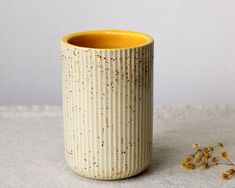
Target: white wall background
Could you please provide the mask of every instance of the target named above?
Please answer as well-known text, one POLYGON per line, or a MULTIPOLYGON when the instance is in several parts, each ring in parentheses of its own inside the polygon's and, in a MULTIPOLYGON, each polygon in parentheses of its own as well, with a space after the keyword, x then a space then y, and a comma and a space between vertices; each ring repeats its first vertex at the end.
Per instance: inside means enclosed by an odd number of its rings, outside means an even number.
POLYGON ((60 56, 59 37, 72 32, 97 29, 118 29, 133 30, 147 33, 155 37, 155 105, 172 104, 235 104, 235 0, 144 0, 140 1, 136 0, 82 0, 40 0, 36 1, 30 0, 0 0, 0 105, 13 104, 61 104, 60 56))

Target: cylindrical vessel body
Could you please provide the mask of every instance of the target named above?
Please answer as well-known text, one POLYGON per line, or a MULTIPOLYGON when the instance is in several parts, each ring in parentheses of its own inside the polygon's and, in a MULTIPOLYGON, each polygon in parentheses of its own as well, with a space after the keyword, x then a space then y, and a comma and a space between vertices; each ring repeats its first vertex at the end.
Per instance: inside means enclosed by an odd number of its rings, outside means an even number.
POLYGON ((108 30, 104 31, 96 31, 76 33, 66 36, 61 40, 62 62, 63 101, 64 125, 65 157, 70 167, 80 175, 91 178, 107 180, 127 178, 138 174, 149 166, 151 158, 152 148, 152 127, 153 105, 153 39, 145 34, 126 31, 119 31, 108 30))

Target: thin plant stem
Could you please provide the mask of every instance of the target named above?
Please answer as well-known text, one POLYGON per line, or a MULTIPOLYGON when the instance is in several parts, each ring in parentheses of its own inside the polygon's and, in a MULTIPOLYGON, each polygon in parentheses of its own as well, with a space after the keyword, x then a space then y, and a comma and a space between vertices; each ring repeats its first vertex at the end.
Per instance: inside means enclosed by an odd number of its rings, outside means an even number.
POLYGON ((226 158, 226 159, 231 165, 235 166, 235 165, 230 159, 226 158))
POLYGON ((216 164, 229 166, 235 166, 235 164, 227 163, 221 163, 217 162, 216 164))

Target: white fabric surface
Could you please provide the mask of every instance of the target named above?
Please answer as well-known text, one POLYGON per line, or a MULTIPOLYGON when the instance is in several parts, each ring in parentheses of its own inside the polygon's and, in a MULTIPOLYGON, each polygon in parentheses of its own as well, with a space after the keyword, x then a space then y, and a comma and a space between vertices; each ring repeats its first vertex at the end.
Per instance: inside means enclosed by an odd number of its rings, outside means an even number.
POLYGON ((13 187, 35 188, 52 187, 58 187, 62 188, 69 187, 103 187, 133 187, 137 188, 142 187, 188 187, 235 187, 235 178, 228 181, 224 181, 220 179, 220 173, 227 168, 222 166, 218 166, 205 171, 200 169, 193 171, 189 171, 182 169, 181 162, 185 156, 192 151, 191 146, 193 143, 206 144, 211 144, 219 142, 224 142, 227 151, 230 151, 235 161, 235 107, 229 106, 206 106, 208 107, 196 106, 160 107, 155 109, 154 124, 153 158, 151 167, 139 175, 129 179, 114 181, 100 181, 87 179, 79 176, 69 169, 64 160, 63 131, 62 114, 61 107, 51 106, 32 106, 28 107, 18 106, 13 106, 9 107, 0 107, 0 187, 8 188, 13 187))

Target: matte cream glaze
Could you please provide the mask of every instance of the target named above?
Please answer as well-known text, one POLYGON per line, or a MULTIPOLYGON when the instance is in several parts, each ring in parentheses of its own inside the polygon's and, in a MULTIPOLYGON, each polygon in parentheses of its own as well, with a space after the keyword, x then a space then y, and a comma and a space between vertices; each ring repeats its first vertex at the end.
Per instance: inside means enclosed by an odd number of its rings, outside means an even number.
MULTIPOLYGON (((116 48, 114 44, 112 48, 90 48, 83 44, 82 46, 72 44, 68 42, 72 36, 81 35, 81 33, 65 36, 61 41, 62 59, 63 103, 64 123, 65 157, 69 165, 74 171, 83 176, 96 179, 110 180, 131 177, 141 172, 150 164, 152 148, 153 80, 153 42, 152 38, 140 33, 135 33, 147 38, 147 42, 138 44, 131 47, 125 46, 123 49, 120 45, 116 48)), ((130 34, 126 31, 94 31, 105 35, 111 32, 117 32, 114 34, 130 34)), ((132 35, 136 32, 130 32, 132 35)))

